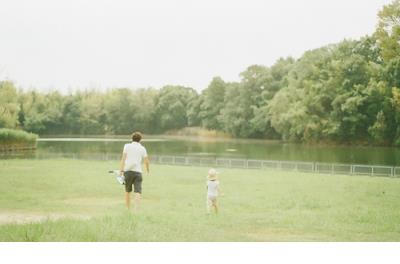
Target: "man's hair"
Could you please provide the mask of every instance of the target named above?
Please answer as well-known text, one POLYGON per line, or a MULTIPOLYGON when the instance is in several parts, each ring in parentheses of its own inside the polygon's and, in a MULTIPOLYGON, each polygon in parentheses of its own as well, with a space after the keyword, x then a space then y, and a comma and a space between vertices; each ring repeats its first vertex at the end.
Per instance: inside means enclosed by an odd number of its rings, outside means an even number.
POLYGON ((132 135, 132 141, 139 142, 140 142, 140 141, 142 138, 142 134, 139 132, 134 132, 132 135))

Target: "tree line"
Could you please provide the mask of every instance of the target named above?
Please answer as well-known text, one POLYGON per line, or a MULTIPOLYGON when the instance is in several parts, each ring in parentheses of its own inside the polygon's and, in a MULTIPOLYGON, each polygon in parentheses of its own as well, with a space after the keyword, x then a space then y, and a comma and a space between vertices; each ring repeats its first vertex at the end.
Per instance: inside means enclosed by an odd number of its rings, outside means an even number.
POLYGON ((78 91, 67 96, 55 91, 46 93, 18 90, 11 81, 0 81, 0 127, 13 128, 19 127, 30 132, 41 134, 130 134, 134 129, 149 133, 162 133, 168 130, 194 126, 226 132, 236 137, 279 139, 300 142, 311 142, 366 143, 378 145, 400 145, 400 0, 395 0, 380 11, 378 23, 375 33, 357 40, 347 40, 305 52, 300 58, 281 58, 271 66, 253 65, 240 74, 241 80, 237 82, 227 82, 219 77, 213 78, 207 88, 200 93, 189 87, 168 85, 160 89, 148 88, 139 89, 117 88, 102 92, 94 90, 78 91))

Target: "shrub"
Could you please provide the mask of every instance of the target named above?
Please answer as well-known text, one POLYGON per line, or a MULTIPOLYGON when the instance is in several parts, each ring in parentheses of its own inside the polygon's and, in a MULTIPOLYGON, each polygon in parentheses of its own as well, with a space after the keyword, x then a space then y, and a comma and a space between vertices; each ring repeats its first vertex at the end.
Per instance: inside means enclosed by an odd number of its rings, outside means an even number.
POLYGON ((36 145, 36 141, 38 137, 36 134, 26 132, 21 130, 17 130, 1 128, 0 131, 0 148, 15 146, 18 147, 33 147, 36 145))

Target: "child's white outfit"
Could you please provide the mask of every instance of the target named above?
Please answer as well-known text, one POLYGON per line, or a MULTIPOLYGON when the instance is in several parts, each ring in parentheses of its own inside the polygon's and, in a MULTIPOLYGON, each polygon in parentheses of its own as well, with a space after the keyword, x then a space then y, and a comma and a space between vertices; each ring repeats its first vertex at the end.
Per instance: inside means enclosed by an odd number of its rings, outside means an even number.
POLYGON ((212 205, 212 202, 216 200, 218 196, 218 191, 219 181, 217 180, 213 180, 215 181, 208 180, 207 183, 207 211, 210 212, 210 209, 212 205))

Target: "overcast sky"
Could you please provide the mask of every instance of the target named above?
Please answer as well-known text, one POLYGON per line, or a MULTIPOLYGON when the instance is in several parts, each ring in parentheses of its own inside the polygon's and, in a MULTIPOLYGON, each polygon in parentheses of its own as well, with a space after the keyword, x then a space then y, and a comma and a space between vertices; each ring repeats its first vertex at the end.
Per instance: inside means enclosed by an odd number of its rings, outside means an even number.
POLYGON ((279 57, 293 56, 298 58, 307 50, 346 39, 356 39, 374 32, 377 21, 377 12, 391 0, 280 0, 273 1, 261 0, 144 0, 140 1, 128 0, 0 0, 0 79, 13 80, 20 87, 44 90, 55 89, 62 91, 89 88, 127 87, 136 88, 149 86, 159 88, 168 83, 193 87, 199 91, 206 88, 213 76, 220 76, 226 81, 239 81, 239 74, 252 64, 272 65, 279 57))

